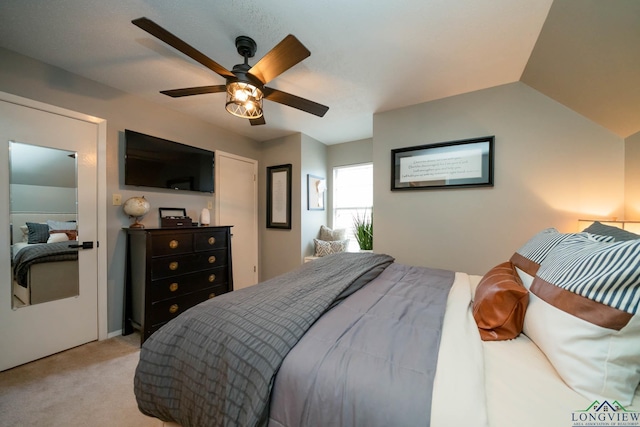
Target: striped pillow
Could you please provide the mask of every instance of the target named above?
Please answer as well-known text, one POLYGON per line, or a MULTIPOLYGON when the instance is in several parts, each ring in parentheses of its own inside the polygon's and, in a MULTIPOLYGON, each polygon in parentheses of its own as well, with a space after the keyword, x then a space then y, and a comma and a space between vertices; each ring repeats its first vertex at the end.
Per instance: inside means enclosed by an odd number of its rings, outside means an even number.
POLYGON ((566 239, 550 252, 540 268, 532 286, 542 287, 553 285, 596 302, 621 310, 630 314, 638 314, 638 309, 640 305, 640 240, 634 240, 605 243, 588 240, 575 235, 566 239))
POLYGON ((606 236, 610 236, 614 237, 616 241, 624 241, 631 240, 640 239, 640 235, 615 227, 611 226, 596 221, 582 231, 588 232, 594 234, 606 236))
POLYGON ((516 267, 524 286, 528 289, 541 264, 552 249, 569 237, 578 235, 590 240, 597 241, 612 241, 615 239, 610 236, 593 235, 588 233, 560 233, 556 228, 548 228, 535 235, 512 255, 510 262, 516 267))
POLYGON ((556 228, 549 228, 540 232, 534 236, 519 249, 514 253, 510 261, 521 270, 530 275, 535 275, 540 265, 550 250, 569 235, 560 233, 556 228))
POLYGON ((545 354, 567 385, 589 399, 606 399, 617 400, 623 405, 630 404, 640 380, 640 316, 638 312, 640 303, 640 240, 616 242, 597 242, 581 233, 566 238, 552 249, 543 260, 530 288, 530 299, 524 322, 523 332, 532 339, 545 354))

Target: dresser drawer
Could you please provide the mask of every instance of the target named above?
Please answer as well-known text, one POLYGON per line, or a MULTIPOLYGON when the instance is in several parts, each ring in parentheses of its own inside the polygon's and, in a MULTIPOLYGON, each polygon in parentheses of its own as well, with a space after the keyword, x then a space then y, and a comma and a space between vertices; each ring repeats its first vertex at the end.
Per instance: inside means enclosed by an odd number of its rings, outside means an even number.
POLYGON ((195 251, 208 251, 214 249, 219 249, 227 247, 227 233, 223 231, 215 230, 210 230, 212 231, 195 233, 194 238, 195 251))
POLYGON ((172 233, 174 234, 158 235, 154 235, 151 244, 152 257, 165 256, 165 255, 191 253, 194 249, 193 234, 184 234, 172 233))
POLYGON ((141 342, 145 341, 149 336, 168 322, 189 308, 215 295, 219 295, 233 290, 233 278, 231 264, 231 226, 226 226, 203 227, 127 228, 127 259, 123 334, 128 334, 139 328, 141 332, 141 342))
POLYGON ((150 296, 152 302, 156 302, 164 299, 171 298, 212 286, 221 285, 225 285, 227 289, 228 267, 222 266, 210 270, 168 278, 156 280, 151 283, 150 296))
POLYGON ((151 305, 150 322, 152 326, 169 321, 190 308, 206 300, 227 292, 226 285, 219 285, 196 292, 173 298, 157 302, 151 305))
POLYGON ((154 280, 168 277, 172 277, 194 272, 202 271, 221 266, 227 265, 227 253, 226 249, 222 249, 207 252, 203 252, 186 255, 172 256, 152 259, 151 279, 154 280))

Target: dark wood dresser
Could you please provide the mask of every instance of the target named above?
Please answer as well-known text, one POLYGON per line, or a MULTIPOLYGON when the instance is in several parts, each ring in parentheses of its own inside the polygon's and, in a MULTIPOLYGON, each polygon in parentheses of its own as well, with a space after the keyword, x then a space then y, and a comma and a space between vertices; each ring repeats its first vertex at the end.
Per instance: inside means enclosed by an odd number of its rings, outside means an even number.
POLYGON ((135 328, 141 332, 141 343, 162 326, 189 308, 208 299, 233 290, 230 225, 215 227, 188 227, 151 229, 147 228, 126 228, 127 238, 127 250, 124 319, 123 335, 131 334, 135 328))

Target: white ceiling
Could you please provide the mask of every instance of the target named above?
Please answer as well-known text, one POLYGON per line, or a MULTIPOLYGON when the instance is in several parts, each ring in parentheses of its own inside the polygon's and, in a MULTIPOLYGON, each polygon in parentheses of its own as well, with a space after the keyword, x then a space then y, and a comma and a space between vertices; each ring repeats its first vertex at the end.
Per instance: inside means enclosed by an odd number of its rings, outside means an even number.
MULTIPOLYGON (((0 5, 0 46, 15 51, 172 109, 192 115, 258 141, 264 141, 299 131, 329 145, 371 137, 374 113, 521 80, 551 7, 552 0, 405 0, 401 1, 363 0, 317 0, 312 2, 277 0, 252 1, 172 0, 1 0, 0 5), (224 79, 133 25, 130 20, 144 15, 228 69, 242 61, 235 48, 235 37, 247 34, 259 45, 252 65, 288 34, 294 34, 311 52, 311 56, 270 82, 268 86, 330 106, 328 113, 321 118, 269 101, 264 102, 266 125, 253 127, 245 120, 233 117, 224 110, 224 94, 210 94, 175 99, 159 94, 160 90, 197 86, 224 84, 224 79)), ((556 0, 574 7, 599 0, 556 0)), ((638 2, 634 0, 611 0, 605 4, 638 2)))

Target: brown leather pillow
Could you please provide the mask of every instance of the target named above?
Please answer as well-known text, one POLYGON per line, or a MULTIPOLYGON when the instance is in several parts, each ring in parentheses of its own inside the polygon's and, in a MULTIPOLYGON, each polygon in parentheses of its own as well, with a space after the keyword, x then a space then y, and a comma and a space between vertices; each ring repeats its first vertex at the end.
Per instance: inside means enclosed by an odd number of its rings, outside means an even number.
POLYGON ((527 289, 523 285, 511 262, 505 262, 491 269, 481 280, 477 287, 473 307, 473 315, 479 330, 482 341, 488 341, 507 340, 515 338, 521 333, 529 297, 527 289))

